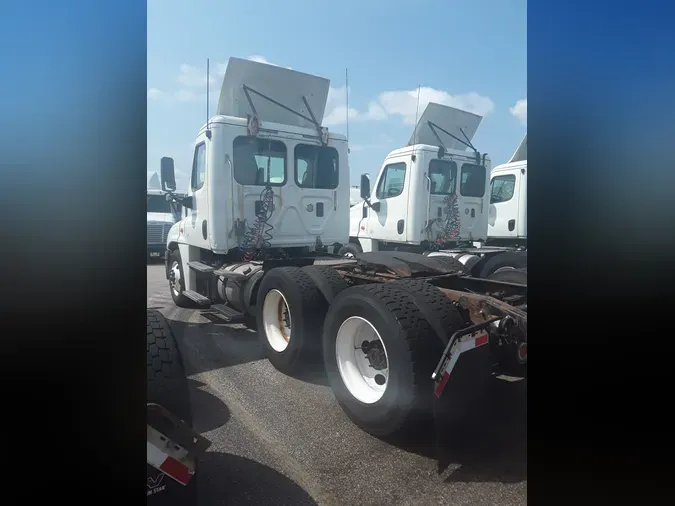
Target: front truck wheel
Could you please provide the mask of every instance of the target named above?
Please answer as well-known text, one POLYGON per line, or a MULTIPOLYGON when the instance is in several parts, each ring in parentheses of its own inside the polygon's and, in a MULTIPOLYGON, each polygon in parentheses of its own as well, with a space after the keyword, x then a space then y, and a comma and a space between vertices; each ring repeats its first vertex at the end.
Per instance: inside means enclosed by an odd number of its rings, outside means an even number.
POLYGON ((194 302, 186 297, 183 293, 185 289, 185 277, 180 254, 177 248, 170 253, 169 260, 169 286, 172 298, 176 306, 183 308, 195 308, 196 306, 194 302))
POLYGON ((349 418, 364 431, 379 437, 390 436, 410 430, 429 418, 433 391, 431 374, 443 351, 442 344, 421 312, 412 294, 392 284, 376 284, 346 288, 336 297, 327 314, 323 334, 323 355, 328 379, 338 402, 349 418))
MULTIPOLYGON (((158 311, 147 309, 147 338, 146 343, 147 377, 146 397, 148 403, 158 404, 191 426, 192 418, 188 384, 176 341, 166 320, 158 311)), ((196 474, 192 477, 187 486, 183 486, 149 464, 147 464, 147 503, 159 506, 179 505, 192 506, 197 505, 197 493, 196 474)))
POLYGON ((258 292, 256 305, 257 309, 256 320, 259 339, 269 360, 276 369, 288 375, 294 375, 299 373, 314 361, 320 360, 321 330, 328 305, 327 301, 309 274, 298 267, 276 267, 263 276, 258 292))
POLYGON ((350 242, 351 243, 346 244, 340 248, 337 255, 349 258, 353 258, 357 255, 362 254, 362 249, 359 244, 350 242))

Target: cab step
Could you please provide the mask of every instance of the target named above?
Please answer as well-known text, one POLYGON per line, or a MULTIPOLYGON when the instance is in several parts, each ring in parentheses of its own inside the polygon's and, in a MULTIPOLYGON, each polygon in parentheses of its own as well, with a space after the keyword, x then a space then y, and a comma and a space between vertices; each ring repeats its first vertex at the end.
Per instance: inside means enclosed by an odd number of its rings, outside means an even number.
POLYGON ((214 269, 213 267, 199 261, 190 261, 189 263, 188 261, 188 266, 193 270, 200 273, 207 274, 213 273, 214 269))
POLYGON ((189 299, 196 303, 203 308, 208 308, 211 304, 211 300, 195 291, 189 290, 185 290, 182 294, 189 299))
POLYGON ((210 306, 208 312, 214 315, 228 323, 234 324, 237 323, 244 323, 244 314, 231 307, 224 304, 215 304, 210 306))

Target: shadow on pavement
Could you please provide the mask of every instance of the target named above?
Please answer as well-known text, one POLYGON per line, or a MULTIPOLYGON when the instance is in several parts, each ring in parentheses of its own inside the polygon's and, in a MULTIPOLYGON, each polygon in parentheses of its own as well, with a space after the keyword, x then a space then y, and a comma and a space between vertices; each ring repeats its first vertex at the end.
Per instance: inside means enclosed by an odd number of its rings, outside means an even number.
POLYGON ((246 458, 226 453, 207 452, 200 461, 199 502, 201 506, 239 505, 274 506, 315 506, 318 504, 301 487, 288 478, 268 466, 246 458))
MULTIPOLYGON (((204 322, 195 323, 177 320, 171 312, 164 311, 164 315, 169 323, 181 349, 188 375, 196 374, 207 371, 256 361, 266 358, 260 345, 255 331, 238 325, 215 324, 204 317, 204 322)), ((188 315, 193 314, 191 310, 186 310, 188 315)))
POLYGON ((230 418, 230 412, 226 405, 214 395, 206 391, 207 386, 198 380, 188 379, 193 415, 193 427, 197 432, 202 433, 208 432, 223 426, 227 423, 230 418))
POLYGON ((436 460, 439 478, 447 482, 486 482, 517 483, 527 480, 527 389, 526 380, 511 384, 494 379, 481 406, 472 413, 464 412, 459 418, 440 409, 435 423, 428 423, 428 430, 422 430, 404 440, 385 440, 406 451, 436 460))

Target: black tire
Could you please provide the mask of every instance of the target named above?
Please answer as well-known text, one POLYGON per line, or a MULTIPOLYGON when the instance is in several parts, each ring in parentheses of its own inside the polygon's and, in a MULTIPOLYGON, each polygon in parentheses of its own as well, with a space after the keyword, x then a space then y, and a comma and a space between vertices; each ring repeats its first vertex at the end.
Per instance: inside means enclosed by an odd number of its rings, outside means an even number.
POLYGON ((527 267, 527 251, 513 251, 500 253, 488 259, 483 265, 480 271, 479 277, 486 279, 498 269, 507 268, 519 269, 527 267))
MULTIPOLYGON (((187 379, 176 341, 165 319, 158 311, 147 309, 147 334, 146 347, 147 377, 146 396, 147 402, 159 404, 191 426, 192 420, 191 406, 187 379)), ((192 506, 197 504, 197 474, 192 478, 186 487, 181 485, 146 463, 147 471, 147 504, 160 506, 169 505, 181 505, 192 506)))
POLYGON ((415 298, 415 302, 425 318, 429 323, 443 347, 448 343, 452 335, 458 330, 469 325, 464 320, 460 312, 450 300, 438 288, 422 280, 406 279, 394 281, 393 284, 403 290, 407 291, 415 298))
POLYGON ((442 345, 417 305, 414 296, 393 283, 356 286, 347 288, 336 297, 327 314, 323 334, 323 352, 327 375, 337 401, 350 419, 363 430, 377 437, 396 436, 407 432, 429 420, 432 397, 432 382, 430 376, 443 351, 442 345), (351 395, 345 386, 337 366, 336 351, 336 337, 341 324, 350 316, 359 316, 369 321, 377 330, 385 346, 389 362, 389 384, 382 398, 373 404, 365 404, 351 395))
POLYGON ((176 249, 171 252, 169 259, 169 267, 171 271, 176 263, 180 274, 180 279, 177 284, 178 294, 175 292, 171 281, 169 281, 169 288, 173 300, 176 306, 183 308, 195 308, 196 304, 184 295, 182 293, 185 289, 184 278, 185 280, 184 273, 180 254, 178 249, 176 249))
POLYGON ((330 304, 337 295, 348 286, 347 282, 342 278, 334 268, 327 265, 311 265, 300 268, 312 278, 314 282, 326 299, 326 301, 330 304))
POLYGON ((261 282, 257 297, 257 311, 256 320, 259 339, 268 359, 276 369, 290 376, 297 375, 321 358, 321 331, 325 315, 328 308, 328 303, 308 273, 297 267, 279 267, 271 270, 264 276, 261 282), (291 322, 291 335, 286 348, 282 351, 277 351, 270 345, 263 320, 265 298, 271 290, 278 290, 285 298, 289 309, 291 322))
POLYGON ((466 273, 466 269, 465 265, 460 262, 460 261, 453 257, 447 256, 443 256, 439 255, 439 256, 428 257, 434 260, 437 260, 448 268, 453 272, 466 273))
POLYGON ((362 253, 362 249, 359 244, 353 243, 348 243, 340 248, 338 252, 338 256, 346 256, 349 254, 355 256, 362 253))
POLYGON ((492 280, 501 281, 520 284, 527 285, 527 268, 523 269, 512 269, 496 272, 491 274, 488 279, 492 280))

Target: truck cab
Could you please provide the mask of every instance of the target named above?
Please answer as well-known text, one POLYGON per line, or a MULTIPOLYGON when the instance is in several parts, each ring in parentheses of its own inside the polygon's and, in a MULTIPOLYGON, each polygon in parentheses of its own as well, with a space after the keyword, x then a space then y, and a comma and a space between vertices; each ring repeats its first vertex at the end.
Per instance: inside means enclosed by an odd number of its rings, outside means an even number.
POLYGON ((393 151, 386 156, 373 186, 373 192, 362 204, 352 207, 350 219, 350 240, 358 243, 363 252, 394 248, 399 249, 424 250, 430 247, 445 247, 487 239, 488 217, 487 209, 488 205, 490 158, 473 150, 466 150, 482 118, 474 114, 431 102, 423 113, 407 146, 393 151))
POLYGON ((527 136, 525 136, 516 151, 508 162, 497 166, 492 170, 490 185, 491 185, 489 215, 488 243, 496 245, 526 246, 527 242, 527 136))
POLYGON ((147 241, 148 255, 152 258, 161 258, 164 254, 166 242, 170 230, 179 217, 176 208, 166 199, 166 195, 161 190, 148 188, 147 191, 147 241))
MULTIPOLYGON (((236 270, 235 276, 261 272, 264 260, 285 260, 319 252, 336 252, 349 239, 349 167, 347 138, 321 126, 330 83, 327 79, 271 65, 230 57, 224 77, 216 112, 200 129, 194 142, 190 183, 187 195, 179 201, 186 210, 186 216, 172 227, 166 240, 165 255, 168 278, 176 304, 187 304, 185 296, 201 303, 204 296, 212 302, 224 301, 241 312, 251 310, 252 292, 245 296, 247 303, 242 303, 243 283, 231 288, 229 298, 225 292, 230 269, 236 270), (197 281, 207 275, 216 280, 205 288, 197 281)), ((172 159, 165 156, 162 160, 162 188, 170 193, 176 187, 172 159)), ((259 277, 247 285, 253 290, 259 277)))

